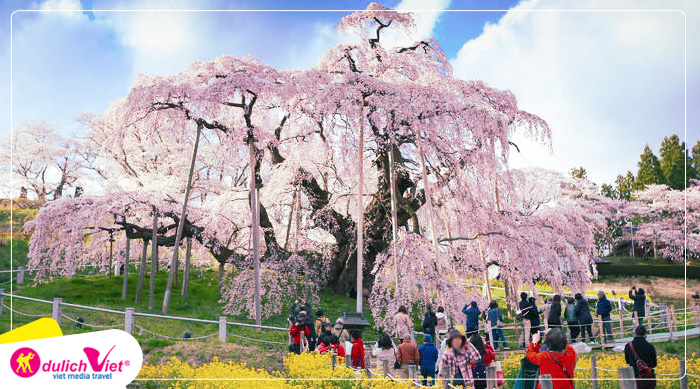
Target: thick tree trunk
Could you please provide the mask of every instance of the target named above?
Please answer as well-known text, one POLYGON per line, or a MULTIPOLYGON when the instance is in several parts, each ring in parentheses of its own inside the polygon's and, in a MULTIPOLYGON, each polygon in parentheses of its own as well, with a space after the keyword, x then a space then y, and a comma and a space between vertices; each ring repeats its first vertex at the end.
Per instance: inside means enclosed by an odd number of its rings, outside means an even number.
POLYGON ((163 314, 167 313, 172 288, 177 270, 177 264, 179 251, 179 247, 182 236, 183 229, 186 221, 186 215, 193 174, 197 155, 199 141, 202 129, 202 125, 198 125, 191 160, 187 184, 185 191, 182 211, 176 235, 175 244, 172 257, 170 263, 169 275, 164 297, 162 309, 163 314))
POLYGON ((158 235, 157 231, 158 225, 158 214, 154 207, 153 229, 152 240, 151 268, 150 274, 149 287, 149 303, 148 308, 149 310, 153 309, 154 305, 155 280, 157 271, 156 266, 158 259, 158 235))
POLYGON ((144 239, 142 246, 142 252, 141 259, 139 267, 139 273, 136 293, 135 302, 139 303, 142 293, 143 283, 146 269, 147 265, 147 257, 148 241, 144 239))

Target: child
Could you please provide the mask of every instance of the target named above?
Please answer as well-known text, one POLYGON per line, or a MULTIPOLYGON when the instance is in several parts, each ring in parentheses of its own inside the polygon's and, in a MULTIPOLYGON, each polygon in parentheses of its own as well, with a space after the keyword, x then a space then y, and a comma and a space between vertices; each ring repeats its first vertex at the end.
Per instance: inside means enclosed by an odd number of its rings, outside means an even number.
POLYGON ((353 368, 359 367, 363 369, 365 368, 365 358, 364 345, 359 332, 353 331, 351 334, 352 340, 351 359, 351 363, 353 368))
POLYGON ((339 359, 344 359, 346 355, 346 352, 339 339, 336 335, 332 335, 330 341, 331 345, 330 347, 331 351, 335 352, 339 359))
POLYGON ((298 316, 296 321, 291 325, 290 330, 290 334, 292 338, 292 344, 291 351, 297 354, 301 354, 301 330, 307 338, 310 334, 310 331, 308 327, 305 323, 306 319, 306 314, 302 311, 298 316))
POLYGON ((420 357, 420 372, 423 379, 423 386, 428 386, 428 377, 432 378, 430 386, 434 386, 436 369, 435 369, 438 356, 438 351, 433 342, 431 334, 424 334, 424 344, 419 347, 418 349, 420 357))

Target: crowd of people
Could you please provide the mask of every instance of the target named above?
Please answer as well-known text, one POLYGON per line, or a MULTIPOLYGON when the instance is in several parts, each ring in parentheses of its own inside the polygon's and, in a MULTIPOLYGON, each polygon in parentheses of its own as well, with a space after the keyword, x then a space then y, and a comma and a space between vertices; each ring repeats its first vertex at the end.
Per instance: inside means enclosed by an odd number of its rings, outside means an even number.
MULTIPOLYGON (((365 345, 360 331, 347 331, 341 317, 333 325, 320 309, 313 314, 311 304, 301 300, 292 305, 290 319, 290 352, 297 353, 304 351, 317 352, 321 354, 333 353, 344 359, 349 348, 352 368, 365 368, 365 352, 371 352, 379 368, 388 368, 392 376, 408 379, 410 370, 419 371, 423 386, 433 386, 438 376, 451 380, 453 385, 478 389, 486 388, 486 368, 496 363, 496 351, 509 349, 503 331, 503 315, 497 302, 493 301, 482 311, 475 300, 464 306, 465 326, 451 326, 443 306, 438 306, 436 311, 428 303, 421 327, 423 333, 417 333, 407 307, 402 305, 394 317, 394 334, 382 333, 374 345, 365 345), (491 326, 488 335, 480 330, 480 320, 484 320, 491 326), (418 346, 416 334, 422 334, 422 343, 418 346)), ((592 329, 593 319, 588 299, 579 293, 570 298, 555 295, 538 308, 535 298, 523 292, 516 312, 524 330, 519 344, 526 350, 519 378, 523 380, 528 369, 536 371, 537 375, 551 375, 554 389, 574 389, 573 377, 576 361, 576 350, 570 345, 578 340, 594 342, 592 329), (569 334, 564 333, 563 320, 567 322, 569 334)), ((646 339, 646 328, 639 324, 635 329, 635 338, 625 346, 625 359, 633 367, 640 389, 655 388, 653 368, 657 365, 654 347, 646 339)), ((613 337, 610 317, 614 307, 601 290, 594 311, 603 321, 603 335, 608 341, 613 337)), ((644 318, 646 298, 643 289, 632 288, 629 292, 637 317, 644 318)))

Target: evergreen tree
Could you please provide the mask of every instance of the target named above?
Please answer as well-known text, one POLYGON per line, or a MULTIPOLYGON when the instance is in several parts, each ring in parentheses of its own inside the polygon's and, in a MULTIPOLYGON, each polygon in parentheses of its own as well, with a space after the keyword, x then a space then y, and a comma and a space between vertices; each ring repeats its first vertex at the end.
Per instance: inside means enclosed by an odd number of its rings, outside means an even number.
POLYGON ((675 190, 683 189, 687 186, 686 177, 686 166, 689 168, 687 178, 694 178, 695 174, 692 170, 691 162, 686 149, 685 142, 681 142, 678 135, 674 134, 669 137, 665 137, 661 144, 660 155, 660 165, 663 175, 665 183, 675 190))
POLYGON ((616 185, 615 189, 617 193, 618 198, 630 201, 632 191, 634 188, 635 182, 635 178, 632 172, 628 170, 626 176, 618 175, 615 181, 616 185))
POLYGON ((647 185, 658 184, 662 184, 666 183, 664 177, 659 160, 654 154, 648 144, 645 147, 643 152, 640 157, 640 161, 638 163, 638 168, 639 168, 636 180, 633 189, 636 190, 643 190, 647 185))
POLYGON ((692 149, 692 153, 691 164, 695 173, 697 178, 698 175, 700 175, 700 140, 698 140, 698 141, 692 149))

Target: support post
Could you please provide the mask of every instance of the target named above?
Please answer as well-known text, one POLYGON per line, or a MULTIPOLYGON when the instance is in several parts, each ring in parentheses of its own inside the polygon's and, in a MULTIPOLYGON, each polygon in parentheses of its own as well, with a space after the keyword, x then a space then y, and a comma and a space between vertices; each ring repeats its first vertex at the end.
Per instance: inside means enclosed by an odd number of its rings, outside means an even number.
POLYGON ((645 313, 647 321, 647 326, 648 332, 650 335, 653 331, 653 326, 651 313, 650 306, 648 302, 649 301, 645 301, 645 313))
POLYGON ((351 368, 351 358, 349 354, 347 353, 346 352, 345 360, 346 368, 351 368))
POLYGON ((226 316, 220 316, 219 319, 219 339, 220 343, 226 343, 227 339, 227 320, 226 316))
POLYGON ((495 350, 494 340, 493 333, 490 322, 487 318, 485 326, 486 333, 489 337, 489 342, 491 346, 495 350))
POLYGON ((61 307, 62 302, 62 298, 54 298, 53 300, 52 313, 52 317, 60 326, 61 322, 62 306, 61 307))
POLYGON ((591 361, 590 363, 591 377, 592 389, 598 389, 597 372, 597 361, 595 355, 591 355, 590 357, 591 361))
POLYGON ((620 337, 623 338, 624 336, 624 311, 623 306, 622 299, 621 297, 618 299, 619 303, 619 309, 620 307, 619 314, 619 323, 620 337))
POLYGON ((3 306, 4 300, 4 289, 0 289, 0 317, 2 317, 3 306))
POLYGON ((332 369, 335 369, 337 362, 337 354, 333 353, 331 355, 332 369))
POLYGON ((553 389, 553 387, 552 378, 550 374, 540 375, 540 385, 541 389, 553 389))
POLYGON ((632 367, 627 367, 618 369, 619 379, 620 377, 619 383, 621 389, 636 389, 636 381, 634 376, 634 372, 632 367))
POLYGON ((604 350, 605 348, 605 340, 606 342, 603 324, 603 319, 601 315, 598 315, 597 319, 598 323, 598 328, 600 339, 601 349, 604 350))
POLYGON ((487 366, 486 369, 486 374, 487 384, 486 389, 497 389, 497 370, 496 366, 487 366))
POLYGON ((23 284, 24 282, 25 270, 27 269, 23 266, 19 266, 18 269, 17 274, 17 278, 16 283, 19 284, 23 284))
POLYGON ((126 308, 125 315, 125 327, 124 331, 130 334, 133 334, 134 320, 134 308, 128 307, 130 308, 126 308))
POLYGON ((668 318, 668 325, 671 341, 675 340, 676 320, 674 305, 670 305, 670 315, 667 314, 668 318))
POLYGON ((635 309, 633 312, 633 321, 635 325, 635 327, 639 326, 640 322, 639 318, 638 313, 635 309))
POLYGON ((129 267, 130 245, 130 240, 127 234, 126 241, 124 263, 123 283, 122 288, 122 300, 126 300, 127 295, 128 281, 129 267))
POLYGON ((362 314, 363 308, 363 269, 364 263, 363 259, 364 247, 363 239, 364 225, 363 221, 364 210, 363 206, 364 166, 364 144, 363 111, 364 105, 360 105, 359 126, 358 159, 358 180, 357 217, 357 237, 356 252, 357 256, 356 263, 356 311, 362 314))
POLYGON ((365 356, 365 373, 367 377, 367 379, 371 379, 373 378, 371 368, 371 357, 369 353, 368 352, 365 356))
POLYGON ((679 361, 679 365, 680 385, 680 389, 688 389, 688 378, 686 370, 686 360, 682 358, 679 361))

